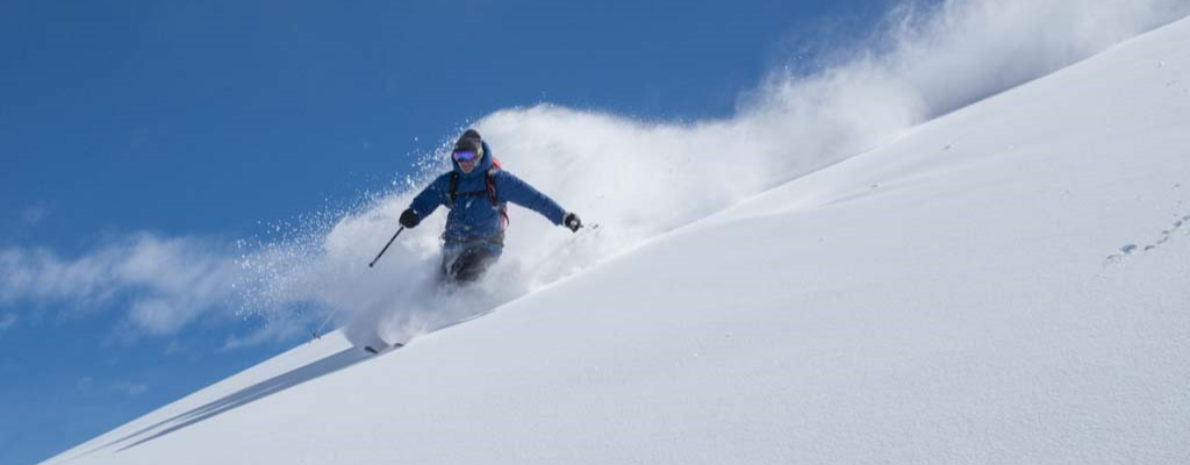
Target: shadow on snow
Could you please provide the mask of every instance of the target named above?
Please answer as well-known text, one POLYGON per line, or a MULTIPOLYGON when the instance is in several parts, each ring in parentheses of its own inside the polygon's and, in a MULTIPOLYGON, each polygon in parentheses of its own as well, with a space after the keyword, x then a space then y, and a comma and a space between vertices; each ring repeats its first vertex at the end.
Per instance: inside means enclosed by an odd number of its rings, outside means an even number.
POLYGON ((117 453, 168 435, 198 423, 272 395, 351 366, 372 356, 352 347, 326 357, 314 362, 278 375, 245 388, 212 402, 155 424, 90 451, 85 455, 133 440, 159 428, 169 426, 151 435, 146 436, 120 448, 117 453))

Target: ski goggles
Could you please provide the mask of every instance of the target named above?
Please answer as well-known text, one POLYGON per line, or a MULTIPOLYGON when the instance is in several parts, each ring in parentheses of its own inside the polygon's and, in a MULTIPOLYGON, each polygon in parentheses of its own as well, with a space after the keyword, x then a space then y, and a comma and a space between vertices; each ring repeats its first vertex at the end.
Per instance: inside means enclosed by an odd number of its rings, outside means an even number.
POLYGON ((482 156, 474 150, 459 150, 453 152, 452 156, 454 160, 462 162, 467 162, 474 161, 480 158, 482 156))

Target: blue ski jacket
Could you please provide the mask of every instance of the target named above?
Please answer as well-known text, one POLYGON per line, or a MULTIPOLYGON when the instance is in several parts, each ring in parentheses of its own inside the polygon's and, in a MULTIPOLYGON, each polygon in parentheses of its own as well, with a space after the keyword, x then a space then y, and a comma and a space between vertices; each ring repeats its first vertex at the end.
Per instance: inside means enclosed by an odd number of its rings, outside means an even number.
POLYGON ((556 225, 562 225, 566 211, 556 202, 512 174, 502 169, 496 169, 492 174, 492 183, 495 188, 496 202, 495 206, 488 194, 487 172, 493 168, 493 153, 483 141, 484 156, 479 165, 469 174, 463 172, 456 161, 452 159, 453 171, 441 175, 414 198, 411 207, 419 218, 426 218, 440 206, 446 206, 449 210, 445 231, 443 235, 447 247, 478 245, 486 247, 496 253, 501 253, 503 244, 504 213, 508 201, 537 212, 556 225), (458 181, 455 198, 452 206, 450 191, 452 173, 457 173, 458 181))

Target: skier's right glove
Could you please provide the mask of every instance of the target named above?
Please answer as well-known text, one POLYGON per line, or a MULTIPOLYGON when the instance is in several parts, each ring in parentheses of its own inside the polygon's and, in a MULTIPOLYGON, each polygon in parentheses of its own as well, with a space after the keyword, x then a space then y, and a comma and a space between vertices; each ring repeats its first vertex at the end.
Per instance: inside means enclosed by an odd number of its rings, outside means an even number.
POLYGON ((400 217, 399 222, 402 226, 408 229, 412 229, 416 227, 421 221, 419 217, 415 211, 411 208, 406 210, 402 213, 400 217))
POLYGON ((581 220, 575 213, 571 212, 566 214, 563 220, 564 226, 576 233, 582 226, 581 220))

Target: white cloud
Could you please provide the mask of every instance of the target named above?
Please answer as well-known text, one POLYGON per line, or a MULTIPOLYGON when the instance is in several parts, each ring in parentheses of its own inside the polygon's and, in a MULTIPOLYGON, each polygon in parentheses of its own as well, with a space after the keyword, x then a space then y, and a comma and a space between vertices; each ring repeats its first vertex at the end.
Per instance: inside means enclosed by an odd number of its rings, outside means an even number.
POLYGON ((34 226, 45 220, 50 214, 49 207, 43 203, 39 203, 24 210, 21 215, 21 222, 28 226, 34 226))
POLYGON ((85 394, 96 394, 111 393, 131 397, 140 395, 148 391, 149 387, 143 384, 124 381, 106 382, 108 381, 97 381, 93 376, 85 376, 76 380, 75 385, 75 389, 79 392, 85 394))
POLYGON ((152 335, 170 335, 205 314, 237 304, 235 284, 241 273, 233 258, 221 248, 207 241, 192 238, 164 239, 152 234, 138 234, 132 237, 107 245, 75 259, 64 259, 45 249, 11 249, 0 252, 0 303, 31 301, 42 303, 69 303, 82 312, 97 311, 106 306, 127 301, 127 324, 138 331, 152 335))
MULTIPOLYGON (((315 316, 306 305, 305 311, 290 311, 292 285, 300 288, 310 283, 291 279, 301 268, 292 245, 282 248, 263 246, 261 250, 233 253, 232 249, 214 241, 197 238, 164 238, 156 234, 138 233, 103 245, 79 257, 65 258, 49 250, 14 248, 0 251, 0 307, 22 302, 65 305, 66 316, 82 316, 115 309, 123 312, 123 322, 114 329, 113 340, 122 343, 135 342, 146 336, 168 337, 205 318, 239 321, 251 317, 264 322, 264 326, 247 335, 231 336, 225 349, 234 349, 264 343, 283 341, 304 333, 305 327, 315 316), (248 263, 266 264, 262 268, 248 263)), ((16 324, 16 315, 0 318, 0 330, 6 329, 5 322, 16 324)))
POLYGON ((4 331, 9 329, 13 327, 18 323, 19 319, 18 315, 14 313, 7 313, 0 315, 0 331, 4 331))
POLYGON ((117 382, 110 385, 110 390, 113 392, 131 397, 140 395, 148 391, 149 389, 147 385, 128 382, 117 382))

